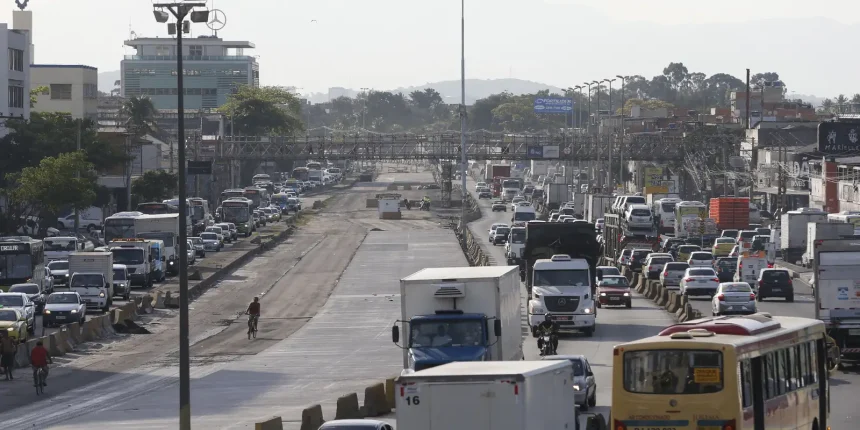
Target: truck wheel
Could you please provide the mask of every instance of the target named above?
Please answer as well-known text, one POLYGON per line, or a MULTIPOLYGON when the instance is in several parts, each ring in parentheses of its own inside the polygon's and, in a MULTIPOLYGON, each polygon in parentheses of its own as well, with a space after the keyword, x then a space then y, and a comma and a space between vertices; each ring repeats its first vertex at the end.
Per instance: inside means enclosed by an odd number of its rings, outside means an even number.
POLYGON ((593 328, 586 329, 585 332, 586 337, 593 337, 595 329, 592 327, 593 328))

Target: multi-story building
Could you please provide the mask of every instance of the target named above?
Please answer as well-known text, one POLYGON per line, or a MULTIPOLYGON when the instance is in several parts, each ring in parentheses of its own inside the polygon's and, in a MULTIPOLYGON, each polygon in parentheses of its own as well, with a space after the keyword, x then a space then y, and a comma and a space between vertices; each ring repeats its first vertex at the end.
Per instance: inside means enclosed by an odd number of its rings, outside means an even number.
MULTIPOLYGON (((245 50, 255 48, 254 44, 247 41, 226 41, 216 36, 200 36, 196 38, 185 39, 183 43, 184 109, 189 110, 214 109, 224 104, 231 93, 238 87, 244 85, 259 86, 259 65, 254 56, 245 55, 245 50)), ((121 93, 123 97, 144 96, 150 97, 157 109, 177 109, 177 55, 175 38, 138 38, 125 41, 125 45, 135 48, 137 54, 128 56, 121 62, 121 93)))
POLYGON ((77 119, 87 118, 96 120, 98 113, 98 70, 94 67, 83 65, 31 65, 30 74, 32 88, 45 87, 47 90, 37 95, 37 101, 32 110, 36 112, 60 112, 70 114, 72 118, 77 119))
MULTIPOLYGON (((8 55, 0 58, 0 79, 8 85, 0 85, 0 100, 7 100, 6 108, 0 108, 0 118, 7 118, 11 117, 29 119, 30 115, 29 93, 30 89, 30 45, 29 32, 25 30, 10 30, 7 24, 0 22, 0 47, 5 47, 8 55)), ((0 136, 5 135, 7 131, 0 120, 0 136)))

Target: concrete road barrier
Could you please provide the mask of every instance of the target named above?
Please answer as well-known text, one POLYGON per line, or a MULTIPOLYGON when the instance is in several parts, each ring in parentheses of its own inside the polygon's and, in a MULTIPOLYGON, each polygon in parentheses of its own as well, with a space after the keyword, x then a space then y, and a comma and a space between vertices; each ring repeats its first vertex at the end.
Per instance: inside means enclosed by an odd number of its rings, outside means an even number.
POLYGON ((301 430, 318 430, 320 426, 325 423, 323 416, 321 405, 317 404, 306 408, 302 412, 301 430))
POLYGON ((30 361, 31 341, 33 348, 37 340, 34 339, 17 345, 17 348, 15 358, 15 367, 30 367, 30 361))
POLYGON ((596 415, 591 415, 587 417, 586 424, 586 430, 607 430, 607 424, 606 420, 602 414, 594 414, 596 415))
POLYGON ((363 408, 366 416, 371 417, 377 417, 391 412, 391 409, 388 404, 385 391, 385 385, 382 383, 378 383, 366 388, 365 391, 364 404, 363 408))
POLYGON ((115 334, 115 330, 113 328, 113 324, 109 314, 99 317, 102 324, 102 336, 106 336, 111 334, 115 334))
POLYGON ((76 344, 81 344, 84 340, 81 331, 81 324, 78 322, 74 322, 67 326, 69 330, 71 340, 76 344))
POLYGON ((366 199, 366 208, 372 209, 376 209, 378 206, 378 199, 366 199))
POLYGON ((139 310, 139 313, 151 313, 153 310, 153 296, 148 294, 141 298, 141 302, 139 310))
POLYGON ((668 301, 666 306, 666 310, 670 313, 675 313, 680 306, 680 296, 674 291, 668 291, 668 301))
POLYGON ((351 393, 346 395, 345 395, 338 398, 336 404, 336 412, 335 419, 360 419, 364 417, 360 409, 357 393, 351 393))
POLYGON ((163 292, 160 291, 156 291, 154 296, 153 299, 153 307, 157 309, 164 309, 165 307, 164 296, 163 292))
POLYGON ((63 336, 63 345, 67 353, 68 352, 74 351, 75 345, 79 344, 78 343, 73 336, 73 334, 71 325, 64 325, 60 331, 63 336))
POLYGON ((282 419, 280 416, 276 416, 267 420, 255 423, 255 430, 283 430, 282 419))
POLYGON ((630 281, 632 286, 632 276, 627 266, 622 266, 620 269, 621 274, 627 279, 629 283, 630 281))
POLYGON ((661 307, 666 307, 669 301, 669 294, 668 290, 662 287, 662 285, 655 281, 655 285, 657 286, 659 293, 660 291, 660 296, 658 300, 657 305, 661 307))
POLYGON ((395 378, 388 378, 385 382, 385 389, 386 399, 388 403, 390 409, 394 409, 396 404, 395 399, 395 378))
POLYGON ((692 306, 688 303, 684 306, 681 316, 679 317, 679 321, 682 322, 688 321, 692 319, 693 319, 693 310, 692 306))
POLYGON ((61 356, 65 355, 65 350, 61 348, 60 339, 56 332, 51 334, 47 337, 48 341, 46 347, 49 353, 53 356, 61 356))

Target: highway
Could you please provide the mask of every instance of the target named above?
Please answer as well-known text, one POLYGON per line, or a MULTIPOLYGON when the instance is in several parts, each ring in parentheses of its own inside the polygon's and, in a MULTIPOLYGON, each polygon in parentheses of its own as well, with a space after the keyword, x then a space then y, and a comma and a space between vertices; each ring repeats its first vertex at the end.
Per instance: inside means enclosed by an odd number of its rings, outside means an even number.
MULTIPOLYGON (((429 172, 381 174, 376 183, 358 184, 350 190, 339 191, 289 239, 250 262, 191 303, 192 385, 192 410, 194 427, 244 428, 251 422, 276 414, 298 422, 303 406, 322 402, 330 420, 336 398, 350 392, 362 392, 365 386, 400 373, 401 352, 390 340, 390 327, 399 316, 399 279, 426 266, 463 266, 467 263, 451 230, 442 229, 429 211, 404 211, 404 220, 379 220, 376 208, 366 208, 366 200, 385 190, 392 181, 432 181, 429 172), (244 311, 253 296, 260 296, 263 310, 257 339, 247 340, 244 311)), ((6 407, 0 416, 5 428, 34 428, 89 429, 98 424, 130 429, 175 428, 178 419, 177 318, 176 310, 159 310, 142 321, 153 334, 132 336, 103 343, 51 373, 45 399, 37 399, 27 378, 0 386, 0 399, 6 407)), ((397 191, 410 199, 419 199, 427 191, 397 191)))

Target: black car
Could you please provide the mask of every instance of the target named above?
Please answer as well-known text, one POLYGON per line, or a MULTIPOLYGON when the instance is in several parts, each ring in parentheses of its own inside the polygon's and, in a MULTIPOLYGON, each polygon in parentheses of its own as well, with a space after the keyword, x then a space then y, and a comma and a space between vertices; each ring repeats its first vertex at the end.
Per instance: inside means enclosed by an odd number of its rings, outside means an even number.
POLYGON ((661 247, 661 252, 666 253, 670 253, 671 250, 681 244, 685 243, 683 239, 671 238, 667 238, 662 242, 661 247))
POLYGON ((493 196, 491 191, 487 190, 481 190, 478 195, 479 199, 492 199, 493 196))
POLYGON ((30 300, 35 304, 35 314, 42 314, 44 309, 46 296, 44 292, 40 290, 38 284, 32 283, 24 283, 22 284, 16 284, 9 287, 8 292, 13 293, 23 293, 27 295, 30 300))
POLYGON ((646 257, 653 251, 644 249, 634 249, 630 261, 629 266, 630 270, 636 272, 641 270, 642 265, 646 259, 646 257))
POLYGON ((723 257, 716 260, 714 266, 717 272, 719 282, 732 282, 737 268, 737 257, 723 257))
POLYGON ((786 269, 763 269, 760 273, 758 280, 758 285, 757 300, 761 301, 766 298, 778 297, 782 297, 788 302, 793 302, 794 298, 793 283, 790 274, 786 269))
POLYGON ((494 236, 493 237, 493 245, 504 244, 507 242, 510 229, 505 227, 498 227, 494 236))

